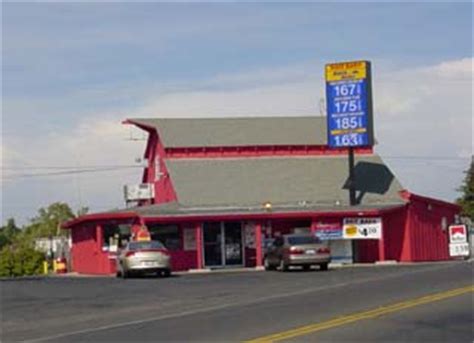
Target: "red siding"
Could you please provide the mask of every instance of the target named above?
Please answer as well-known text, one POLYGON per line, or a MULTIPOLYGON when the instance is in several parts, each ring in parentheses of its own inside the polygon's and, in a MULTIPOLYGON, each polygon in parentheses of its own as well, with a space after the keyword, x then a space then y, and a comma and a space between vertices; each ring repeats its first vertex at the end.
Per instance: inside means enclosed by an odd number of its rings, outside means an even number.
POLYGON ((255 267, 256 265, 256 249, 254 248, 249 248, 245 247, 245 267, 255 267))
POLYGON ((405 226, 406 216, 406 209, 404 208, 393 212, 382 215, 382 234, 383 242, 376 240, 355 240, 354 262, 363 263, 371 263, 383 260, 390 260, 401 261, 403 250, 403 243, 406 238, 406 230, 405 226), (383 244, 383 250, 384 256, 381 257, 380 244, 383 244))
MULTIPOLYGON (((166 158, 217 158, 254 157, 277 156, 310 156, 333 155, 347 155, 347 149, 331 149, 323 145, 287 145, 285 146, 249 146, 227 147, 199 147, 165 148, 166 158)), ((370 147, 356 148, 356 154, 372 154, 374 150, 370 147)))
POLYGON ((367 240, 363 239, 361 240, 355 240, 354 247, 354 259, 353 257, 355 263, 373 263, 379 259, 379 253, 378 248, 379 240, 367 240))
POLYGON ((405 224, 406 220, 406 209, 404 208, 400 210, 383 216, 383 231, 385 250, 385 260, 392 260, 401 261, 402 259, 404 242, 407 237, 405 224))
POLYGON ((448 224, 454 223, 454 215, 459 212, 453 206, 444 206, 437 202, 432 202, 415 198, 411 199, 409 212, 408 227, 410 235, 410 248, 411 261, 427 261, 448 260, 449 256, 448 235, 447 230, 442 230, 441 223, 444 216, 448 224))
MULTIPOLYGON (((178 199, 171 179, 164 160, 165 156, 165 150, 156 132, 151 132, 148 141, 145 153, 145 157, 148 161, 148 166, 144 171, 142 181, 144 183, 154 183, 155 189, 155 197, 153 203, 157 204, 175 201, 178 199), (157 179, 156 175, 158 168, 162 175, 157 179)), ((144 205, 147 203, 143 203, 140 205, 144 205)))
POLYGON ((114 272, 115 265, 112 269, 111 263, 108 257, 108 253, 102 251, 100 244, 97 239, 96 232, 96 227, 92 225, 86 225, 88 226, 75 227, 72 231, 72 240, 73 244, 72 249, 72 267, 75 272, 87 274, 109 274, 114 272))
POLYGON ((171 251, 172 271, 182 271, 190 269, 197 269, 197 254, 196 250, 190 251, 177 250, 179 251, 171 251))

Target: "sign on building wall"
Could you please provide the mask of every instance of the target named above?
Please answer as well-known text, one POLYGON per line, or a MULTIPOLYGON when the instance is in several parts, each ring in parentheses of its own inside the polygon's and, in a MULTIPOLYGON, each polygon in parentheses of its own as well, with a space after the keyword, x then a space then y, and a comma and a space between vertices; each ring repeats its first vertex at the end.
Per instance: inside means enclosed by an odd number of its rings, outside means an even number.
POLYGON ((146 200, 154 198, 155 195, 154 184, 150 183, 143 183, 145 184, 125 185, 124 188, 124 196, 126 202, 131 201, 146 200))
POLYGON ((448 227, 449 233, 449 253, 451 257, 464 256, 469 256, 469 247, 467 237, 467 229, 466 225, 452 225, 448 227))
POLYGON ((255 248, 255 223, 253 222, 248 222, 244 223, 245 245, 245 247, 250 248, 255 248))
POLYGON ((341 225, 336 223, 332 224, 327 224, 317 223, 315 229, 315 235, 322 240, 336 240, 343 239, 343 232, 342 227, 341 225))
POLYGON ((195 228, 191 227, 186 227, 184 228, 183 229, 183 250, 188 251, 192 250, 196 250, 196 237, 195 228))
POLYGON ((343 239, 382 239, 382 222, 381 218, 344 218, 343 223, 343 239))
POLYGON ((353 261, 352 242, 348 240, 343 240, 343 228, 340 222, 329 223, 317 222, 314 228, 315 230, 314 232, 317 237, 324 241, 327 241, 328 246, 331 251, 331 258, 333 262, 342 263, 352 263, 353 261))
POLYGON ((371 66, 369 61, 353 61, 339 63, 327 64, 325 68, 328 144, 332 148, 345 147, 367 146, 373 145, 373 123, 371 81, 371 66))

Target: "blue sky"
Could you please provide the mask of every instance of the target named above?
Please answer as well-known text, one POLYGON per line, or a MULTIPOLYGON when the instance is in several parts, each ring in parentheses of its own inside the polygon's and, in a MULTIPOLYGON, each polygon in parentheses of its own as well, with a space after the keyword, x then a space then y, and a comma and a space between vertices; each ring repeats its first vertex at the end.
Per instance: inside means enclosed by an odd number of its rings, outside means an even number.
POLYGON ((60 177, 18 179, 18 167, 77 166, 131 162, 144 148, 137 144, 117 156, 113 150, 124 135, 105 124, 120 126, 120 120, 137 115, 193 116, 276 115, 271 103, 276 99, 282 115, 318 114, 324 63, 341 60, 368 59, 373 60, 377 101, 386 114, 375 119, 381 155, 454 157, 452 161, 435 160, 425 163, 421 160, 388 160, 395 171, 402 174, 401 181, 419 192, 449 200, 455 199, 454 183, 459 184, 472 152, 472 101, 466 100, 472 90, 472 3, 455 3, 174 3, 4 3, 2 17, 2 68, 3 74, 2 163, 6 180, 2 181, 3 217, 16 216, 21 221, 33 216, 37 208, 56 200, 69 201, 73 206, 88 205, 95 211, 121 206, 121 184, 141 177, 138 171, 117 172, 113 182, 100 175, 76 177, 74 189, 69 188, 72 180, 60 177), (416 135, 426 142, 415 149, 408 144, 398 144, 394 127, 409 133, 409 120, 414 115, 420 116, 420 109, 421 105, 428 121, 444 106, 461 116, 458 122, 471 123, 470 132, 456 132, 456 123, 430 123, 416 135), (433 163, 438 163, 453 175, 443 190, 430 189, 425 173, 433 172, 433 163), (440 74, 450 91, 451 102, 432 103, 433 95, 444 94, 435 84, 440 74), (89 151, 81 139, 93 141, 92 134, 102 138, 103 152, 89 151), (420 105, 406 100, 413 97, 411 87, 429 102, 420 105), (406 116, 398 117, 390 109, 399 108, 406 116), (93 133, 101 124, 106 126, 102 133, 93 133), (69 146, 68 150, 58 150, 58 145, 69 146), (443 136, 450 136, 451 140, 440 142, 443 136), (440 144, 439 148, 431 150, 434 143, 440 144), (35 147, 27 148, 33 139, 35 147), (462 136, 462 144, 455 140, 462 136))

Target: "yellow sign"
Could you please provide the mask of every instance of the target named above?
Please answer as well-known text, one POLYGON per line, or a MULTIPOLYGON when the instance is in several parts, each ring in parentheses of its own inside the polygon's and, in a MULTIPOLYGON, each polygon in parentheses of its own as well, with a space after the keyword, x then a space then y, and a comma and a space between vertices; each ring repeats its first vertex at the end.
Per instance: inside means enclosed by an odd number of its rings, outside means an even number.
POLYGON ((136 240, 139 241, 150 241, 151 239, 151 237, 149 236, 138 236, 136 240))
POLYGON ((344 62, 331 64, 327 64, 325 68, 325 77, 328 82, 334 81, 351 80, 356 80, 363 79, 367 77, 367 61, 354 61, 352 62, 344 62))
POLYGON ((151 239, 150 233, 147 231, 145 227, 142 227, 137 233, 136 241, 150 241, 151 239))
POLYGON ((340 130, 331 130, 331 134, 334 135, 338 135, 354 133, 363 133, 367 132, 367 129, 365 128, 361 128, 357 129, 352 129, 340 130))
POLYGON ((353 236, 357 234, 357 227, 355 226, 350 226, 345 228, 345 232, 346 236, 353 236))

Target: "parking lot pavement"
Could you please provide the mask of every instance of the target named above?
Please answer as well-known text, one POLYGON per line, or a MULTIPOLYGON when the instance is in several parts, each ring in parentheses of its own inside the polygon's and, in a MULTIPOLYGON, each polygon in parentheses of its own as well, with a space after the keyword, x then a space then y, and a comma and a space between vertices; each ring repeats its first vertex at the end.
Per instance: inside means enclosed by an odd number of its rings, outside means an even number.
MULTIPOLYGON (((265 323, 255 324, 267 316, 265 307, 285 304, 289 323, 295 325, 306 319, 313 320, 319 315, 337 314, 338 306, 358 306, 351 294, 360 293, 360 297, 366 297, 367 305, 376 304, 406 296, 415 296, 428 291, 441 290, 471 282, 472 263, 457 262, 414 265, 378 266, 373 268, 359 267, 331 269, 327 272, 318 271, 304 272, 295 270, 287 273, 273 272, 253 272, 194 274, 178 275, 168 278, 140 278, 123 280, 109 277, 61 277, 6 281, 1 282, 3 339, 9 341, 55 337, 69 341, 73 332, 109 332, 104 328, 115 328, 110 337, 91 336, 92 340, 106 340, 112 337, 126 339, 126 333, 119 331, 122 326, 133 327, 133 322, 142 327, 150 325, 149 336, 142 339, 158 339, 153 323, 158 326, 166 322, 169 327, 186 323, 190 328, 182 328, 176 332, 177 336, 168 339, 210 339, 214 337, 244 339, 240 334, 259 334, 271 329, 265 323), (205 336, 202 327, 202 317, 216 322, 225 314, 234 318, 232 331, 221 332, 211 325, 205 336), (291 305, 294 298, 303 308, 310 298, 320 303, 324 299, 324 311, 316 306, 312 312, 298 310, 291 305), (201 332, 203 336, 181 336, 192 331, 201 332)), ((228 326, 220 322, 223 328, 228 326)))

